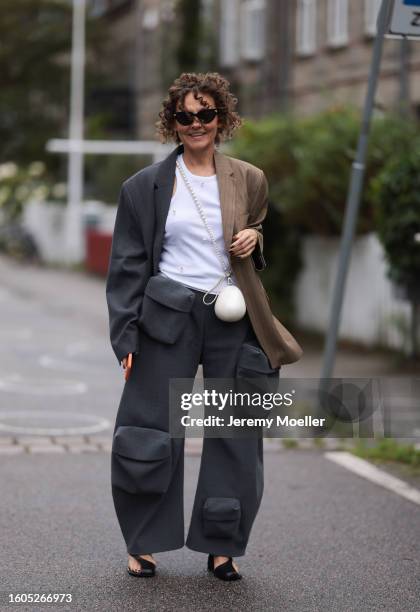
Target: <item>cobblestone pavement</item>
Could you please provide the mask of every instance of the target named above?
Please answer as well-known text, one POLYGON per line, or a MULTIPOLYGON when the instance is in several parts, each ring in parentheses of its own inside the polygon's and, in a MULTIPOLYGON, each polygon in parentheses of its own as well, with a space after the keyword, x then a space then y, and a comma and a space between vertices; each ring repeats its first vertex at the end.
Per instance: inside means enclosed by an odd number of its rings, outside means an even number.
MULTIPOLYGON (((6 436, 0 437, 0 455, 15 455, 25 453, 31 454, 48 453, 79 453, 111 452, 112 441, 110 436, 87 436, 6 436)), ((349 448, 353 445, 352 440, 325 438, 321 441, 308 438, 303 438, 298 440, 293 439, 292 445, 301 450, 333 450, 349 448)), ((264 439, 264 452, 280 452, 288 450, 287 441, 284 443, 282 439, 264 439)), ((187 439, 185 443, 185 454, 190 455, 201 455, 202 442, 200 439, 187 439)))

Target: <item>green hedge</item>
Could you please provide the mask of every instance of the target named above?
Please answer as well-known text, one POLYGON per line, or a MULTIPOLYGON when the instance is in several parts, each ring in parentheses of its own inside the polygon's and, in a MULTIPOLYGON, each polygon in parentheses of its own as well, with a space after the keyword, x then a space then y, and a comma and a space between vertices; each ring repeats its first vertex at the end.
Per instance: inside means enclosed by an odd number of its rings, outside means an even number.
POLYGON ((370 195, 374 204, 375 217, 378 235, 385 251, 388 265, 388 275, 395 283, 408 289, 410 293, 416 293, 420 299, 420 138, 412 139, 406 150, 397 157, 393 156, 371 183, 370 190, 370 195))
MULTIPOLYGON (((287 320, 293 317, 293 288, 302 264, 300 239, 303 234, 341 236, 352 165, 355 157, 361 121, 361 111, 351 106, 335 106, 314 116, 298 118, 292 115, 272 114, 257 122, 247 120, 230 146, 229 154, 247 161, 263 169, 269 182, 269 213, 264 227, 266 256, 270 265, 263 275, 281 315, 287 320)), ((397 280, 413 280, 413 273, 419 277, 418 260, 419 243, 413 243, 412 234, 418 226, 419 213, 419 165, 418 156, 407 151, 419 150, 420 134, 419 123, 394 114, 374 116, 371 127, 363 190, 356 229, 356 234, 377 231, 387 253, 389 262, 394 271, 389 274, 397 280)))
MULTIPOLYGON (((231 153, 264 169, 270 184, 270 197, 277 209, 283 212, 288 223, 299 227, 303 232, 325 235, 340 235, 343 221, 352 163, 355 157, 362 112, 352 107, 334 107, 310 117, 298 118, 286 115, 271 115, 258 122, 247 122, 231 145, 231 153)), ((363 191, 357 228, 357 234, 375 230, 374 209, 372 195, 369 189, 370 183, 392 158, 397 158, 410 147, 413 137, 420 134, 419 126, 416 122, 391 115, 373 117, 365 176, 365 187, 363 191)))

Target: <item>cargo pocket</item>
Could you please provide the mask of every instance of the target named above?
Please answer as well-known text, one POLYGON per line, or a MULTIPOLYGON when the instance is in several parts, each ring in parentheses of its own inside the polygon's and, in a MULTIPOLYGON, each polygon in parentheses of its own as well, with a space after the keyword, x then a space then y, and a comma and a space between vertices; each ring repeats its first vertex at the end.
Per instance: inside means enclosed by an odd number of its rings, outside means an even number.
POLYGON ((217 538, 233 538, 237 533, 239 528, 241 513, 241 509, 240 500, 236 498, 222 497, 211 497, 206 499, 202 509, 203 515, 203 532, 205 536, 217 538))
POLYGON ((155 340, 169 344, 174 344, 181 335, 185 327, 196 295, 192 290, 173 280, 159 275, 150 278, 145 288, 140 317, 138 323, 139 327, 155 340))
MULTIPOLYGON (((277 391, 280 373, 280 368, 272 368, 266 354, 260 347, 250 343, 246 342, 242 344, 237 361, 236 372, 236 385, 238 392, 253 394, 275 393, 277 391)), ((246 406, 245 412, 250 416, 264 416, 268 412, 260 405, 255 404, 246 406)))
POLYGON ((144 427, 128 426, 119 426, 114 435, 112 449, 112 468, 111 473, 113 486, 120 488, 129 493, 137 494, 142 493, 164 493, 168 488, 171 477, 171 440, 168 432, 144 427))
POLYGON ((277 381, 279 377, 280 368, 272 368, 268 358, 264 351, 260 348, 250 343, 243 343, 240 350, 237 362, 236 372, 236 376, 242 378, 260 378, 268 380, 273 380, 277 381))

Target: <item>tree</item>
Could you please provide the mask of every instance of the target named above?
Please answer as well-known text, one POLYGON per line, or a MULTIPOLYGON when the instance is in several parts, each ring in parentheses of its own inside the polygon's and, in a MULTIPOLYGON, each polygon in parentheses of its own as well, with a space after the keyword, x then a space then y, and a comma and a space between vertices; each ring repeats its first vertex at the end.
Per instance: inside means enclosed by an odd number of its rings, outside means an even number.
POLYGON ((179 42, 176 54, 179 68, 180 71, 195 71, 199 63, 199 56, 200 42, 202 31, 200 13, 201 11, 200 0, 179 0, 178 7, 178 13, 180 25, 180 33, 179 42))
MULTIPOLYGON (((71 35, 72 29, 72 3, 60 0, 2 0, 2 16, 0 22, 0 162, 14 160, 25 164, 35 160, 46 160, 45 142, 52 137, 67 136, 68 101, 69 97, 71 35)), ((87 20, 87 36, 93 49, 98 46, 101 39, 101 28, 97 26, 97 20, 87 20)), ((59 163, 59 156, 49 156, 48 162, 50 166, 59 163)))

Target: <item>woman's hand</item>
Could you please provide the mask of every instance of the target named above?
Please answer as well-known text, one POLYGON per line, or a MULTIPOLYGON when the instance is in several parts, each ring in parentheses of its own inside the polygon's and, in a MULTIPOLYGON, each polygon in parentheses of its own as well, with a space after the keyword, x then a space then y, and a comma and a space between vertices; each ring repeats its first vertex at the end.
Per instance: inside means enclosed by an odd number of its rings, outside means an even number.
POLYGON ((125 373, 125 380, 127 381, 130 375, 132 363, 132 352, 127 355, 128 356, 123 358, 122 363, 123 369, 125 373))
POLYGON ((233 241, 229 250, 230 254, 241 258, 245 258, 251 255, 255 247, 258 240, 258 232, 251 228, 247 228, 240 231, 233 236, 233 241))

